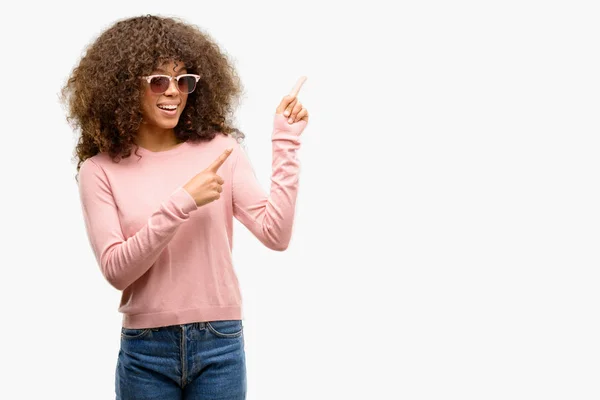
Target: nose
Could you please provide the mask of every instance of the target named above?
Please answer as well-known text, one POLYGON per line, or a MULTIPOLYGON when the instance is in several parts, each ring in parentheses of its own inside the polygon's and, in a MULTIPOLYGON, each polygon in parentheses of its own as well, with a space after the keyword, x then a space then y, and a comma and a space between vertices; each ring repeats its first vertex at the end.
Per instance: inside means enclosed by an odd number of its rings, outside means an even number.
POLYGON ((176 79, 172 79, 167 89, 164 94, 170 96, 178 95, 179 91, 177 87, 178 83, 177 83, 176 79))

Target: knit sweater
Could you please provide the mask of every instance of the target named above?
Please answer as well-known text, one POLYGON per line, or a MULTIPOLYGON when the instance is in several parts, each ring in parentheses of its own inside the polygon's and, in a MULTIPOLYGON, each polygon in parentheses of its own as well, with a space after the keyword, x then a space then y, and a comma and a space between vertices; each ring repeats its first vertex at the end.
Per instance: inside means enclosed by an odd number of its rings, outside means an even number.
POLYGON ((141 158, 134 154, 117 162, 111 160, 107 153, 100 153, 84 161, 80 168, 78 180, 84 222, 90 245, 103 275, 110 284, 122 292, 119 310, 123 315, 123 326, 127 328, 147 328, 216 320, 242 319, 242 301, 238 281, 232 261, 233 216, 268 248, 280 251, 286 249, 291 239, 299 179, 299 162, 296 154, 300 147, 300 136, 306 125, 305 120, 290 125, 282 115, 275 114, 272 136, 272 171, 270 191, 266 193, 259 184, 247 154, 234 138, 219 132, 213 140, 195 143, 187 141, 165 151, 154 152, 142 147, 136 149, 141 158), (183 187, 194 176, 205 169, 228 148, 233 148, 232 152, 217 173, 224 181, 220 198, 200 207, 183 187))

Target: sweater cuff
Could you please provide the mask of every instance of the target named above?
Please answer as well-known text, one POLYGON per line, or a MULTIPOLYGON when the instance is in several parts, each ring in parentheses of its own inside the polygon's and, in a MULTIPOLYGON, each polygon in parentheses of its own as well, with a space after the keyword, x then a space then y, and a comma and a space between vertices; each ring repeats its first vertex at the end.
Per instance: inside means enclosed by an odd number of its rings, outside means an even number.
POLYGON ((301 145, 300 136, 308 123, 305 121, 299 121, 289 125, 287 118, 280 114, 275 114, 274 119, 274 127, 272 136, 272 140, 275 141, 283 140, 292 142, 297 145, 301 145))
POLYGON ((180 187, 174 191, 169 199, 186 215, 193 211, 199 209, 195 201, 189 192, 182 187, 180 187))

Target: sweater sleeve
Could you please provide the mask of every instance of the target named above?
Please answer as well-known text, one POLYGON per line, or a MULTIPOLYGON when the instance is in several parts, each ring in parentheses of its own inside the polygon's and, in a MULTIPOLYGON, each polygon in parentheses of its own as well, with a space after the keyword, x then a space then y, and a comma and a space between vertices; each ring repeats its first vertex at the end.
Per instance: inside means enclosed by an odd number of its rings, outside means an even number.
POLYGON ((276 114, 274 120, 274 127, 272 135, 272 171, 270 193, 266 194, 259 184, 247 155, 241 147, 236 146, 233 167, 233 212, 235 217, 252 232, 254 236, 270 249, 281 251, 287 248, 291 239, 298 187, 300 166, 296 154, 300 147, 300 135, 308 123, 303 120, 290 125, 282 115, 276 114))
POLYGON ((108 179, 102 168, 89 158, 81 166, 79 173, 79 191, 85 226, 90 244, 102 273, 109 283, 119 290, 123 290, 147 272, 174 235, 180 225, 190 218, 190 212, 197 209, 196 203, 190 194, 181 187, 174 191, 149 218, 146 224, 134 235, 125 240, 121 227, 116 205, 108 179))

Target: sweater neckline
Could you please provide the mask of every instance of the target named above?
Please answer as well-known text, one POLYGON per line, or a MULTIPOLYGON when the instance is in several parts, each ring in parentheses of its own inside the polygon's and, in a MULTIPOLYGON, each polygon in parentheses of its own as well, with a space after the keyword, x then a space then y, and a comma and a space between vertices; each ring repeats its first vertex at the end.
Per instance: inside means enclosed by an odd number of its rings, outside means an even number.
POLYGON ((184 141, 169 149, 160 151, 152 151, 148 149, 137 144, 135 146, 134 153, 137 152, 137 154, 144 156, 155 157, 165 157, 170 156, 181 153, 188 145, 188 141, 184 141))

